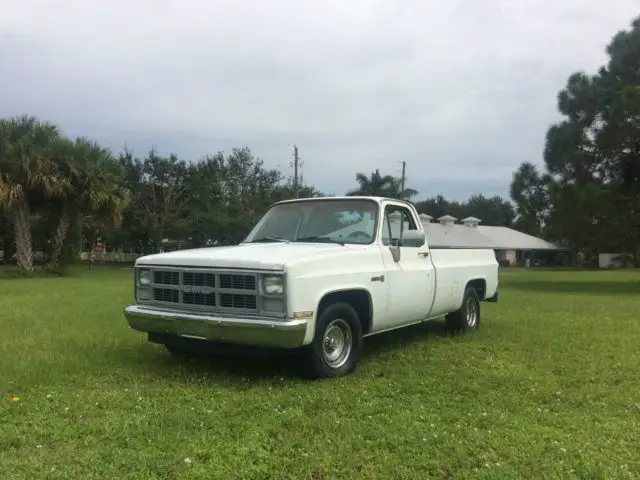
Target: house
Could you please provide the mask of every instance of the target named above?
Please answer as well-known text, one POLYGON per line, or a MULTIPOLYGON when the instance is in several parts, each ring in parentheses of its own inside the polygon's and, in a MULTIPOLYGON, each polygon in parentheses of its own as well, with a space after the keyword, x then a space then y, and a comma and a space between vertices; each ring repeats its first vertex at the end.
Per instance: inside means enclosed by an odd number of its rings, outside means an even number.
POLYGON ((598 263, 600 268, 633 268, 633 255, 629 254, 601 253, 600 253, 598 257, 598 263))

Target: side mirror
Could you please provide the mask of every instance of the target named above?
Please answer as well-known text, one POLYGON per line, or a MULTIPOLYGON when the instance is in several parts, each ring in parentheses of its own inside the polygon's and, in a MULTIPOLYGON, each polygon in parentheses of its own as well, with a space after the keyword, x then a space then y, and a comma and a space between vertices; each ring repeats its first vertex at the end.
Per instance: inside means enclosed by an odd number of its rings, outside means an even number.
POLYGON ((401 240, 401 245, 407 247, 412 247, 414 248, 421 247, 425 244, 426 240, 425 233, 420 230, 407 230, 403 232, 401 240))
POLYGON ((395 244, 389 245, 389 249, 392 255, 394 262, 398 262, 401 257, 401 247, 411 247, 416 248, 420 247, 424 245, 426 241, 426 237, 424 232, 419 230, 406 230, 403 234, 401 239, 395 244))

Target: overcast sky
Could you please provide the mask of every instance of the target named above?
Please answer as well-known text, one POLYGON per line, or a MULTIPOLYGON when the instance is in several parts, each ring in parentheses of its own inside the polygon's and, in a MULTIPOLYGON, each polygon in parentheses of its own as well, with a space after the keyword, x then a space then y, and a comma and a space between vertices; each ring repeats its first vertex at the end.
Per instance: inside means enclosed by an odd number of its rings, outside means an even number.
POLYGON ((59 124, 67 135, 88 135, 117 152, 126 144, 141 156, 154 144, 161 153, 175 152, 189 161, 208 153, 247 145, 269 165, 292 173, 290 143, 299 145, 304 180, 327 192, 341 194, 354 186, 355 173, 379 169, 384 173, 400 175, 400 161, 406 160, 408 185, 420 191, 419 199, 440 193, 449 198, 465 199, 472 193, 507 195, 512 173, 523 160, 540 163, 545 132, 550 123, 557 120, 556 95, 574 70, 594 71, 607 60, 603 48, 618 30, 628 28, 633 17, 640 14, 638 0, 447 0, 135 0, 0 0, 0 117, 29 113, 59 124))

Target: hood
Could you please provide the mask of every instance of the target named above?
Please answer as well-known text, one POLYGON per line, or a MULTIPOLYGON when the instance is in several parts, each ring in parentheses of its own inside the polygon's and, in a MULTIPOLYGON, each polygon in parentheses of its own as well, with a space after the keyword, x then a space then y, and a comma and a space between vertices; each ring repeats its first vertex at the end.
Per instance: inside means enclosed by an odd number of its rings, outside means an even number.
POLYGON ((312 256, 323 255, 354 248, 361 249, 363 245, 348 245, 305 243, 249 243, 233 246, 200 248, 148 255, 140 258, 136 261, 136 265, 156 265, 206 267, 237 268, 274 270, 281 270, 288 261, 300 258, 302 256, 312 256))

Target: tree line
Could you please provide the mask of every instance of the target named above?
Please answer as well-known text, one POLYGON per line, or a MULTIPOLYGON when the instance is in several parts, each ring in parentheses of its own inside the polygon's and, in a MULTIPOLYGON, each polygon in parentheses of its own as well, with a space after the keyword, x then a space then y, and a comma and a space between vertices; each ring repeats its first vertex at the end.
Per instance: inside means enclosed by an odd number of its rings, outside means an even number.
POLYGON ((515 204, 518 217, 515 227, 526 232, 560 242, 572 250, 593 257, 599 252, 632 254, 637 259, 640 252, 640 16, 631 21, 631 28, 617 32, 606 47, 608 62, 592 75, 579 71, 570 76, 565 87, 557 96, 557 108, 564 118, 547 129, 543 154, 544 166, 540 169, 530 162, 522 163, 514 174, 510 194, 515 204))
MULTIPOLYGON (((173 240, 172 249, 238 243, 273 202, 288 198, 330 195, 310 185, 295 185, 280 170, 269 168, 246 147, 209 155, 191 163, 174 154, 164 156, 152 149, 141 159, 128 150, 116 154, 87 138, 68 139, 55 124, 27 115, 0 120, 0 244, 6 264, 15 253, 19 268, 26 273, 34 270, 34 252, 44 252, 46 267, 57 272, 98 240, 112 248, 145 254, 160 250, 164 238, 173 240)), ((531 162, 522 163, 514 173, 510 189, 511 202, 498 196, 486 197, 477 192, 465 202, 448 201, 440 195, 424 200, 414 200, 419 191, 405 187, 400 178, 375 172, 355 174, 356 187, 346 195, 377 195, 412 200, 419 211, 437 217, 448 213, 458 218, 477 216, 487 225, 510 226, 590 255, 603 251, 637 253, 640 245, 640 66, 640 17, 632 22, 632 29, 617 33, 607 47, 608 63, 592 76, 582 72, 571 75, 565 88, 557 95, 558 109, 565 118, 547 130, 543 152, 544 169, 531 162)))
MULTIPOLYGON (((295 185, 278 169, 270 169, 246 147, 235 149, 226 155, 221 151, 192 162, 184 161, 174 154, 164 156, 151 149, 143 159, 126 150, 116 155, 96 143, 84 138, 69 139, 56 126, 30 115, 0 120, 0 243, 6 264, 15 253, 18 266, 25 272, 34 271, 34 251, 44 252, 46 268, 58 271, 98 241, 115 250, 145 254, 155 252, 163 248, 188 248, 239 242, 272 203, 298 195, 303 198, 328 195, 309 185, 295 185), (163 244, 163 239, 172 239, 172 245, 163 244)), ((442 197, 417 203, 428 210, 458 213, 466 208, 471 212, 477 209, 497 223, 509 225, 513 218, 513 207, 498 197, 490 199, 474 195, 470 204, 448 203, 442 197)), ((368 176, 362 173, 356 175, 357 188, 347 193, 351 195, 380 195, 406 199, 418 193, 413 189, 401 189, 399 179, 375 171, 368 176)))

